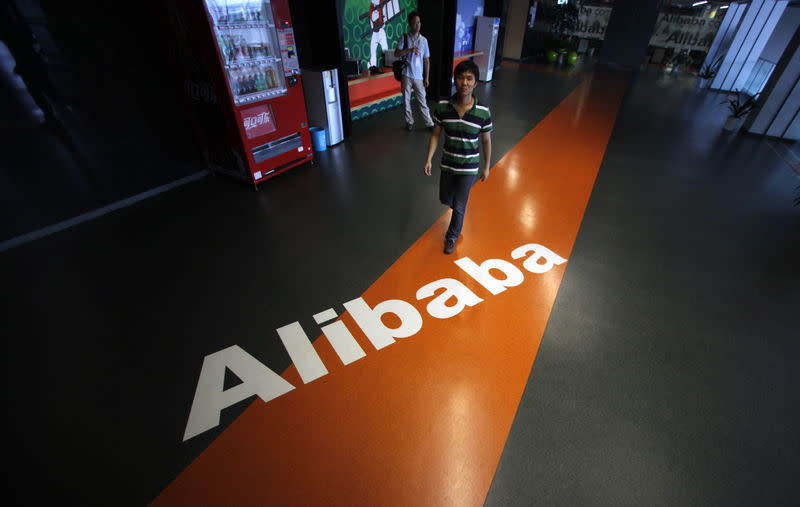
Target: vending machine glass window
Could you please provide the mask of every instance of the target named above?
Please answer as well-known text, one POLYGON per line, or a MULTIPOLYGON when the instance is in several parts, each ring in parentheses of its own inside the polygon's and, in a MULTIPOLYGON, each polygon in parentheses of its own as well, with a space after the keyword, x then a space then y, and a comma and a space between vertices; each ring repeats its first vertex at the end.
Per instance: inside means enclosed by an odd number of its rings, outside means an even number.
POLYGON ((205 0, 208 12, 213 25, 218 49, 225 67, 226 77, 236 106, 243 105, 286 94, 287 90, 282 58, 278 37, 270 1, 254 0, 205 0))

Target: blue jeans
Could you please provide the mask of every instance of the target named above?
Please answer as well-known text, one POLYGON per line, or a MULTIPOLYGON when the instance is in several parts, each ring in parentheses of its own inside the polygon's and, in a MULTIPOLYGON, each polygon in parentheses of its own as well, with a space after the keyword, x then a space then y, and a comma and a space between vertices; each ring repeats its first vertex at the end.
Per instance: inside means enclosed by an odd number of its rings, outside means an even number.
POLYGON ((440 202, 448 206, 452 209, 451 221, 447 232, 445 238, 456 240, 459 236, 461 232, 468 199, 471 188, 476 178, 475 174, 456 174, 448 172, 442 170, 440 176, 440 183, 439 194, 440 202))

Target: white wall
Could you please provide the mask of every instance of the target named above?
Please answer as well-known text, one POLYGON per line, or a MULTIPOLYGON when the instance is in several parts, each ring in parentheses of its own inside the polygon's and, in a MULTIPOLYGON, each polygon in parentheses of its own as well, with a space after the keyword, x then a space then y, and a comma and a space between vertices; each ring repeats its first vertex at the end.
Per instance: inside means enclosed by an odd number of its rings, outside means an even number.
POLYGON ((794 52, 786 66, 779 75, 771 77, 777 80, 772 90, 747 131, 756 134, 765 134, 772 137, 787 139, 800 140, 800 116, 798 112, 800 108, 800 48, 796 48, 794 52))
POLYGON ((777 63, 791 38, 800 24, 800 6, 796 7, 788 6, 782 15, 760 57, 772 63, 777 63))
POLYGON ((747 9, 735 35, 718 73, 711 85, 711 88, 730 91, 744 88, 751 74, 787 5, 787 0, 752 0, 747 9))

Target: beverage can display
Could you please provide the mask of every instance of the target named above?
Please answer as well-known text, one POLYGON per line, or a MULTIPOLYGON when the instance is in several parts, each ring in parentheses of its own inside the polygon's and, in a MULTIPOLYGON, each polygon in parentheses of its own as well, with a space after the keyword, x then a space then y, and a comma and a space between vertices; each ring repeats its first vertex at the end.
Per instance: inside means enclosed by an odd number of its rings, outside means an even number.
POLYGON ((293 51, 292 31, 284 28, 278 28, 274 24, 271 2, 262 0, 206 0, 209 16, 215 29, 220 58, 227 69, 228 85, 236 105, 260 100, 287 92, 285 77, 287 60, 284 53, 293 51))

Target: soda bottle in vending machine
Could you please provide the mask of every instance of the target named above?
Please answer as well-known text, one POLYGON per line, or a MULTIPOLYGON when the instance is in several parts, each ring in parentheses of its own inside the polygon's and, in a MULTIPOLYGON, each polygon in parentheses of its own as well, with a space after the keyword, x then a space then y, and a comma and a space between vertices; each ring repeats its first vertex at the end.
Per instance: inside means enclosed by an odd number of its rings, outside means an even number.
POLYGON ((217 35, 217 41, 219 48, 220 53, 222 56, 226 64, 228 62, 227 45, 227 39, 222 35, 217 35))
POLYGON ((239 81, 238 85, 239 91, 239 95, 245 95, 249 93, 248 88, 247 76, 245 70, 239 70, 239 81))
POLYGON ((250 68, 248 71, 248 93, 253 93, 257 91, 255 83, 255 75, 252 70, 254 69, 250 68))
POLYGON ((231 91, 234 96, 238 96, 240 93, 240 78, 238 72, 232 69, 229 73, 230 77, 229 81, 231 85, 231 91))
POLYGON ((226 46, 225 44, 226 58, 226 62, 234 62, 236 57, 236 52, 235 43, 233 39, 230 35, 226 35, 225 38, 226 46))
POLYGON ((256 86, 258 91, 262 91, 266 89, 267 88, 266 83, 266 79, 264 74, 260 68, 257 72, 257 86, 256 86))

